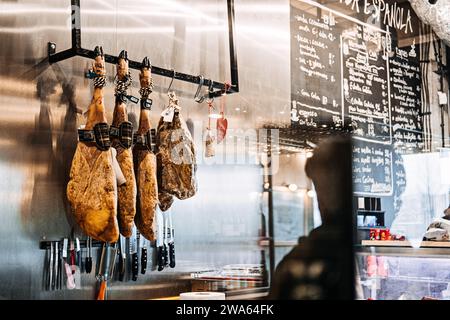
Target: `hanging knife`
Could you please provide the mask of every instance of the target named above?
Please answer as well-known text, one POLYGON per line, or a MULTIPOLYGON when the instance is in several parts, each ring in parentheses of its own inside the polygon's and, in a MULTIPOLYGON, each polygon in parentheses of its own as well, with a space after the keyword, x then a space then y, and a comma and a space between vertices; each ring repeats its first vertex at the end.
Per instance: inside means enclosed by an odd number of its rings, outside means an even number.
POLYGON ((97 300, 105 300, 107 297, 107 281, 111 280, 114 272, 115 261, 117 254, 117 243, 112 246, 108 243, 104 243, 100 260, 99 268, 98 269, 97 280, 100 281, 100 286, 99 291, 97 296, 97 300))
POLYGON ((173 268, 176 266, 175 257, 174 237, 174 231, 172 219, 172 216, 171 209, 168 213, 168 220, 169 226, 168 224, 170 235, 168 244, 169 250, 169 258, 170 260, 169 265, 172 269, 173 268))
POLYGON ((49 273, 49 285, 48 283, 49 290, 52 290, 53 276, 54 260, 53 262, 54 256, 54 247, 53 242, 50 242, 50 256, 49 273))
POLYGON ((141 249, 141 274, 145 274, 146 273, 147 263, 147 240, 141 233, 140 237, 140 241, 139 245, 141 249))
POLYGON ((58 287, 61 291, 62 287, 63 275, 63 243, 59 242, 58 241, 59 245, 59 268, 58 272, 59 276, 58 287))
POLYGON ((72 274, 75 274, 75 249, 74 242, 71 238, 70 243, 70 263, 72 274))
POLYGON ((76 237, 75 246, 76 244, 76 263, 75 263, 80 269, 81 272, 82 263, 81 258, 81 250, 80 241, 78 237, 76 237))
POLYGON ((165 265, 164 260, 164 221, 162 213, 158 208, 157 210, 157 239, 156 243, 158 270, 158 271, 162 271, 163 270, 165 265))
POLYGON ((135 281, 137 280, 139 269, 138 261, 137 244, 137 239, 136 226, 133 226, 132 232, 132 236, 130 238, 130 252, 131 262, 132 280, 135 281))
POLYGON ((121 235, 119 237, 119 280, 122 281, 124 280, 125 273, 126 259, 126 238, 121 235))
POLYGON ((54 278, 53 289, 58 289, 59 275, 59 245, 58 241, 55 241, 55 260, 54 258, 55 264, 55 271, 54 278))
POLYGON ((88 237, 86 242, 87 250, 88 251, 87 256, 85 260, 85 270, 87 274, 91 273, 92 269, 92 238, 90 237, 88 237))
POLYGON ((62 252, 61 256, 63 264, 67 263, 67 254, 68 244, 68 240, 69 239, 65 238, 63 240, 62 248, 62 252))
POLYGON ((66 276, 66 287, 69 289, 74 289, 76 286, 74 282, 74 277, 71 270, 70 266, 67 262, 67 253, 68 245, 69 243, 68 238, 64 238, 63 243, 63 249, 62 253, 64 268, 66 276))
POLYGON ((49 246, 46 250, 46 257, 45 272, 44 285, 43 283, 44 289, 44 290, 48 291, 50 289, 49 286, 50 271, 51 261, 50 247, 49 246))
POLYGON ((169 255, 168 244, 168 240, 170 233, 169 220, 168 222, 169 213, 167 212, 165 213, 163 213, 164 219, 164 231, 163 248, 163 252, 164 266, 167 267, 169 266, 169 255))

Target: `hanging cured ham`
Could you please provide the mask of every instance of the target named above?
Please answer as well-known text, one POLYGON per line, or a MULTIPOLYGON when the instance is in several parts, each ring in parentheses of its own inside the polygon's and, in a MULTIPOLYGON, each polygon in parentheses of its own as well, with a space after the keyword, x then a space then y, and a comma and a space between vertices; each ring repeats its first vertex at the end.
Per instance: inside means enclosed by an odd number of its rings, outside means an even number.
POLYGON ((131 148, 133 136, 133 128, 132 123, 128 121, 128 115, 126 106, 127 96, 127 90, 131 83, 131 77, 128 67, 127 51, 122 51, 119 55, 117 67, 117 71, 115 95, 116 98, 112 125, 110 129, 110 134, 112 145, 117 151, 116 158, 118 162, 125 179, 125 183, 118 185, 118 220, 120 233, 124 236, 129 238, 132 234, 132 229, 136 212, 136 186, 135 175, 133 165, 133 157, 131 148))
POLYGON ((195 146, 191 135, 179 111, 178 100, 173 92, 169 92, 169 107, 164 111, 165 115, 161 117, 158 126, 156 141, 157 146, 158 182, 160 208, 163 212, 169 209, 173 201, 172 195, 181 200, 190 198, 196 194, 197 190, 196 172, 197 168, 195 146))
POLYGON ((135 142, 133 152, 138 191, 137 196, 137 212, 135 218, 135 222, 137 227, 140 232, 147 240, 155 240, 156 216, 156 210, 158 203, 158 189, 156 171, 157 167, 156 162, 156 157, 152 150, 152 143, 150 118, 151 100, 149 96, 152 91, 153 85, 151 75, 151 67, 149 59, 146 57, 143 61, 140 76, 141 111, 139 121, 139 126, 134 138, 135 142))
POLYGON ((89 108, 87 121, 84 130, 79 130, 79 140, 72 163, 69 182, 67 188, 67 196, 77 223, 86 234, 97 240, 108 242, 114 242, 118 240, 119 232, 117 217, 117 192, 116 177, 113 167, 113 157, 110 149, 109 130, 106 120, 103 93, 103 88, 106 82, 105 63, 102 47, 96 47, 93 68, 95 74, 94 83, 94 92, 89 108))

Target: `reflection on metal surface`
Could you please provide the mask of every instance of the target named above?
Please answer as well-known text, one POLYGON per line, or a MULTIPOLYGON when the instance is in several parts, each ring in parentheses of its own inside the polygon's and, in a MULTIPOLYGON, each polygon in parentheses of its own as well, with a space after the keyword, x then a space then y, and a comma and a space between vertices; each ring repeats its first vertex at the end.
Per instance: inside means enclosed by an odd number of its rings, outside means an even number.
MULTIPOLYGON (((150 27, 134 28, 130 28, 122 29, 118 30, 114 28, 104 28, 96 27, 94 28, 86 28, 82 31, 88 33, 100 34, 106 33, 115 34, 125 34, 129 35, 138 34, 167 33, 174 34, 174 27, 150 27)), ((68 29, 67 28, 48 25, 42 25, 38 26, 19 28, 0 28, 0 33, 17 34, 29 33, 42 32, 55 31, 62 32, 68 29)))
MULTIPOLYGON (((91 83, 82 77, 91 62, 79 57, 50 66, 47 62, 47 42, 56 42, 60 51, 70 47, 70 7, 67 0, 41 1, 16 0, 0 2, 0 40, 4 45, 0 49, 0 181, 0 210, 2 217, 0 228, 0 295, 4 298, 69 299, 90 299, 94 297, 94 273, 82 276, 82 289, 69 291, 47 292, 41 290, 42 268, 45 252, 37 248, 42 237, 53 241, 70 233, 70 216, 65 200, 65 187, 76 140, 76 127, 85 121, 80 112, 86 111, 91 95, 91 83)), ((219 266, 232 263, 260 263, 259 246, 249 238, 256 238, 259 226, 259 198, 252 196, 262 185, 259 167, 220 163, 199 168, 200 190, 195 198, 174 204, 173 210, 177 247, 177 266, 173 272, 150 271, 127 289, 127 283, 118 287, 113 283, 109 297, 113 299, 142 299, 161 296, 177 295, 181 291, 190 291, 189 282, 183 278, 189 272, 204 270, 206 266, 219 266), (233 245, 239 241, 248 241, 251 246, 233 245)), ((131 60, 150 56, 153 64, 191 74, 202 74, 220 81, 229 81, 228 41, 225 0, 129 1, 82 1, 81 23, 83 29, 82 46, 88 49, 101 44, 106 52, 116 53, 125 48, 131 60)), ((289 58, 289 2, 285 0, 236 0, 236 39, 240 77, 240 93, 227 97, 226 111, 230 131, 260 128, 268 119, 279 124, 289 125, 289 114, 279 114, 280 106, 289 105, 289 63, 285 63, 289 58)), ((207 124, 207 105, 197 104, 193 98, 197 85, 175 81, 173 86, 179 95, 183 115, 202 126, 207 124)), ((156 124, 167 100, 164 92, 171 80, 156 76, 153 98, 152 124, 156 124)), ((107 117, 111 122, 114 103, 113 88, 109 85, 104 92, 107 117)), ((114 75, 114 66, 110 65, 107 70, 109 76, 114 75)), ((223 149, 227 155, 234 155, 235 149, 223 149)), ((137 93, 139 83, 135 83, 130 91, 137 93)), ((138 73, 133 70, 133 78, 138 80, 138 73)))

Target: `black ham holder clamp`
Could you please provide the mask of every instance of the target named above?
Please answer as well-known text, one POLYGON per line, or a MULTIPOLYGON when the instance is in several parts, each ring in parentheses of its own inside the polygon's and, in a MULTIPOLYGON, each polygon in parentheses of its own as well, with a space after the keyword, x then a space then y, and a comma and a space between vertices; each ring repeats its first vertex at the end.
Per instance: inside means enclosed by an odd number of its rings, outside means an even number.
MULTIPOLYGON (((217 90, 209 93, 210 98, 221 96, 226 89, 226 94, 230 94, 239 92, 237 56, 234 39, 235 16, 234 11, 234 0, 227 0, 228 23, 230 64, 231 85, 198 76, 177 72, 172 69, 167 69, 155 66, 152 66, 151 73, 166 77, 173 78, 182 81, 203 85, 217 90)), ((56 53, 56 43, 48 42, 48 59, 50 64, 65 60, 77 56, 93 59, 95 51, 81 48, 81 16, 80 0, 71 0, 71 33, 72 47, 56 53)), ((106 63, 117 64, 119 57, 106 54, 104 56, 106 63)), ((141 71, 142 63, 137 61, 129 60, 129 68, 141 71)))

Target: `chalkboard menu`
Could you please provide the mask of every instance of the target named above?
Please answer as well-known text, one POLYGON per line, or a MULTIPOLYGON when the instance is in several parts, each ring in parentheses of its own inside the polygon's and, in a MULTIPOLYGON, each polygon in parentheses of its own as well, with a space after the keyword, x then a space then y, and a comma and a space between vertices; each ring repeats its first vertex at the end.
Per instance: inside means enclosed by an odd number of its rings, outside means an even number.
POLYGON ((420 114, 421 106, 421 80, 419 56, 415 44, 408 48, 396 48, 390 61, 391 100, 392 107, 393 137, 394 141, 408 149, 420 150, 424 148, 423 141, 423 135, 422 118, 420 114))
POLYGON ((293 25, 295 30, 293 37, 292 56, 293 62, 291 66, 293 75, 291 80, 292 92, 292 121, 301 126, 310 127, 317 127, 326 123, 332 123, 337 124, 342 122, 343 112, 340 96, 341 92, 340 83, 340 57, 339 38, 340 30, 337 29, 332 15, 326 16, 330 19, 325 22, 323 18, 317 18, 305 12, 299 12, 293 16, 293 25))
POLYGON ((380 1, 363 0, 341 1, 331 1, 329 5, 310 0, 291 0, 291 121, 293 126, 311 130, 319 127, 347 125, 346 121, 351 123, 354 129, 353 163, 354 189, 356 194, 381 195, 391 195, 395 184, 402 182, 402 177, 397 177, 396 164, 400 161, 395 147, 402 145, 410 150, 420 150, 423 146, 422 120, 420 115, 421 105, 421 84, 419 48, 415 43, 406 48, 400 48, 396 41, 398 32, 407 34, 413 32, 412 9, 398 8, 396 1, 385 1, 384 6, 380 6, 380 1))

